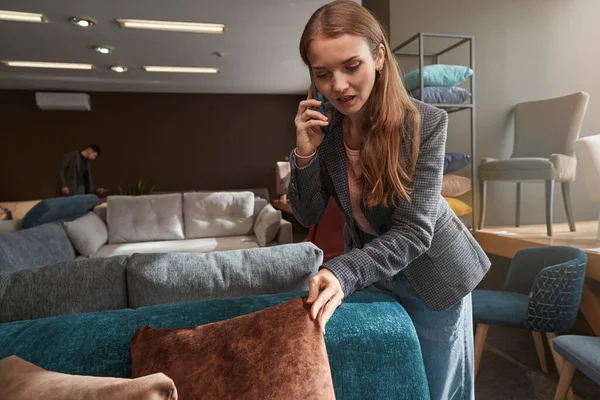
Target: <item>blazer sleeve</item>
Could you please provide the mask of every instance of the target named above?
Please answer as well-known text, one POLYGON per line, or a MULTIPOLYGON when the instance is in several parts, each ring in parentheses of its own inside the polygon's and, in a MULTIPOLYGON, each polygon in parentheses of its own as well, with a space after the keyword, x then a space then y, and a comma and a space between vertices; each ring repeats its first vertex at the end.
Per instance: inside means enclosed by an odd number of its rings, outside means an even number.
POLYGON ((316 153, 309 163, 302 168, 298 167, 293 150, 290 156, 290 163, 291 165, 290 178, 288 189, 288 195, 292 208, 293 213, 298 222, 306 228, 319 222, 326 208, 330 195, 324 182, 321 169, 325 167, 321 166, 320 147, 317 147, 316 153))
POLYGON ((440 110, 423 119, 421 142, 418 157, 411 187, 411 201, 401 200, 397 202, 397 207, 392 216, 391 228, 360 249, 356 248, 325 263, 324 267, 332 271, 339 280, 346 297, 372 283, 395 275, 403 269, 415 259, 427 251, 431 244, 438 212, 439 202, 443 200, 441 196, 441 190, 448 119, 447 112, 440 110))

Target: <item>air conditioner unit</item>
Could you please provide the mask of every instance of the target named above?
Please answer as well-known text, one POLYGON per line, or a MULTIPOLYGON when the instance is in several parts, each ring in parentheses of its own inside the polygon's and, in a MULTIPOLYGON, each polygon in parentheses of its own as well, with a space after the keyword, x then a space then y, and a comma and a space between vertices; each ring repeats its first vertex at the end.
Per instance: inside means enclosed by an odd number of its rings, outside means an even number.
POLYGON ((42 110, 61 110, 84 111, 91 111, 90 99, 89 95, 85 93, 73 93, 51 92, 36 92, 36 105, 42 110))

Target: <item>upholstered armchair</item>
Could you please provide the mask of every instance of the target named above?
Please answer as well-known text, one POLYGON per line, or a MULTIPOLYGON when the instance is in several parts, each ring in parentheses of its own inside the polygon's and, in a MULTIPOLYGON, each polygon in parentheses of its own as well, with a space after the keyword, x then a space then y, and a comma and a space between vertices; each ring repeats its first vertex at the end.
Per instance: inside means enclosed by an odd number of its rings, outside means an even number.
POLYGON ((516 183, 516 211, 515 226, 520 226, 520 199, 522 182, 545 182, 545 199, 547 234, 552 237, 552 219, 554 183, 560 181, 566 211, 571 232, 576 230, 572 212, 569 183, 575 180, 577 165, 574 149, 574 142, 578 139, 590 96, 584 92, 579 92, 567 96, 537 101, 518 103, 515 109, 514 144, 512 155, 509 159, 496 159, 484 157, 479 165, 480 197, 481 205, 479 229, 483 229, 486 209, 486 181, 510 181, 516 183))
MULTIPOLYGON (((579 172, 584 184, 589 199, 600 203, 600 134, 579 139, 575 142, 575 146, 579 172)), ((597 238, 600 241, 600 220, 599 222, 597 238)))

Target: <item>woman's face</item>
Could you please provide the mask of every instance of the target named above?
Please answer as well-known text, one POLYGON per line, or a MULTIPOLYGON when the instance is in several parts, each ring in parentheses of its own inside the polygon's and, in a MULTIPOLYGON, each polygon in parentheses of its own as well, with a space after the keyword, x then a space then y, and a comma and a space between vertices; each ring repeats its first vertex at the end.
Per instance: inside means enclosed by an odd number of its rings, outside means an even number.
POLYGON ((380 65, 384 56, 382 44, 377 59, 374 59, 366 39, 358 36, 346 34, 335 38, 327 38, 320 36, 311 41, 308 49, 307 56, 311 66, 314 79, 317 89, 343 114, 350 116, 358 114, 364 109, 374 86, 376 71, 376 67, 380 65))

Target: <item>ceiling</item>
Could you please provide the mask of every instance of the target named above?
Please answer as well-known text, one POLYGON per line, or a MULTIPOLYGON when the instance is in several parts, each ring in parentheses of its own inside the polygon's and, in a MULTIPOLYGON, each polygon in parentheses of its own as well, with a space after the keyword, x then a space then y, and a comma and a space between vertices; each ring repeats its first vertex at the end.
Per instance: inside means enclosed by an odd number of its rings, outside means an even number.
POLYGON ((309 83, 308 72, 299 55, 298 44, 304 26, 311 14, 327 0, 88 0, 0 0, 0 10, 43 13, 50 22, 42 24, 0 21, 0 60, 90 63, 96 67, 91 71, 60 70, 6 67, 0 63, 0 89, 148 92, 290 94, 305 93, 309 83), (226 24, 226 34, 205 34, 127 29, 118 27, 115 18, 221 23, 226 24), (142 65, 220 67, 220 74, 194 74, 150 73, 142 70, 142 65), (86 29, 75 26, 68 19, 73 16, 93 18, 97 23, 94 27, 86 29), (117 50, 105 56, 92 50, 95 45, 110 45, 117 50), (121 74, 111 71, 109 67, 116 64, 125 65, 130 69, 121 74), (224 57, 215 56, 213 52, 224 52, 224 57))

